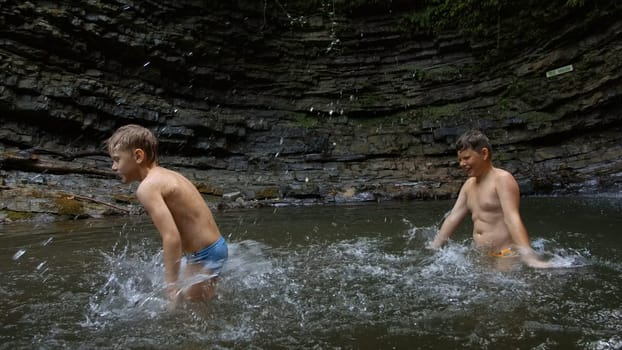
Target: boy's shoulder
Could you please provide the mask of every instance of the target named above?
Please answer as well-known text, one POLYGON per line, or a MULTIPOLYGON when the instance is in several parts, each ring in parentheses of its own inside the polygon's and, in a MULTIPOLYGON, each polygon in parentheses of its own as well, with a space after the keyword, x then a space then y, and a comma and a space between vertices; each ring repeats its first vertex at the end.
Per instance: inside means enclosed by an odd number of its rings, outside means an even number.
POLYGON ((175 175, 169 170, 162 168, 158 166, 150 169, 145 177, 139 185, 139 188, 149 188, 158 187, 163 184, 165 184, 171 180, 169 179, 175 175))
POLYGON ((506 170, 501 168, 494 168, 494 175, 497 180, 504 181, 514 181, 515 179, 513 175, 513 174, 506 170))
POLYGON ((467 189, 473 186, 474 183, 475 185, 476 179, 475 177, 470 177, 466 179, 463 185, 463 188, 467 189))
POLYGON ((174 177, 178 174, 174 171, 160 166, 156 166, 149 170, 148 177, 150 176, 153 178, 163 178, 174 177))

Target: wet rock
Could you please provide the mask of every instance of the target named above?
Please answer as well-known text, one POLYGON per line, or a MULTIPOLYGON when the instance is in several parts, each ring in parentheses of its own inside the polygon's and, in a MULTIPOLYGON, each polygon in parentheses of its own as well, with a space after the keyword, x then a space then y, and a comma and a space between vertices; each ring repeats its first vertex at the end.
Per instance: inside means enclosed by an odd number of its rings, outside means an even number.
POLYGON ((242 193, 238 191, 234 192, 232 192, 226 193, 222 195, 222 199, 225 201, 235 201, 242 196, 242 193))

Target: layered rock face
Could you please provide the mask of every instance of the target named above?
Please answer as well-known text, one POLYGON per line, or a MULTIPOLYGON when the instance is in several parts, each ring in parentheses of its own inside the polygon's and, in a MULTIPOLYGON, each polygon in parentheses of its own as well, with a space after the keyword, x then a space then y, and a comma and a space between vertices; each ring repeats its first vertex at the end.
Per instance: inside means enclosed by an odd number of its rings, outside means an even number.
POLYGON ((211 202, 247 205, 445 198, 455 195, 465 178, 457 165, 453 142, 463 131, 474 127, 483 129, 492 140, 495 164, 514 173, 524 193, 620 192, 622 185, 622 117, 622 18, 620 8, 588 13, 557 24, 540 42, 527 43, 515 38, 521 54, 491 65, 483 55, 494 43, 472 44, 458 34, 416 35, 405 30, 396 12, 378 11, 354 16, 326 9, 298 16, 270 1, 251 6, 240 3, 209 5, 204 1, 150 2, 111 1, 47 2, 0 1, 0 140, 2 188, 0 207, 4 221, 33 217, 86 217, 133 212, 137 206, 132 194, 135 186, 122 186, 110 169, 111 163, 102 142, 119 126, 132 122, 151 128, 161 140, 161 164, 186 174, 211 202), (547 71, 572 64, 569 72, 548 78, 547 71))

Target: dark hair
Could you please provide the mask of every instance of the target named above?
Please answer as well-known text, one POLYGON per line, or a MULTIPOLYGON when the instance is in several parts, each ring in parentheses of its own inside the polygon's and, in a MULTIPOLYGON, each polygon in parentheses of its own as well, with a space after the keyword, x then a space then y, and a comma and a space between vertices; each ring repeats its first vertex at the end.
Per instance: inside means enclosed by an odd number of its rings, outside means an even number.
POLYGON ((473 129, 462 134, 456 142, 456 151, 462 151, 468 149, 472 149, 481 154, 482 148, 487 148, 492 155, 492 150, 490 142, 487 136, 479 130, 473 129))
POLYGON ((120 127, 106 142, 110 154, 115 149, 119 149, 124 151, 131 150, 135 148, 140 148, 145 152, 146 160, 150 162, 157 162, 158 156, 158 141, 152 132, 146 128, 135 124, 131 124, 120 127))

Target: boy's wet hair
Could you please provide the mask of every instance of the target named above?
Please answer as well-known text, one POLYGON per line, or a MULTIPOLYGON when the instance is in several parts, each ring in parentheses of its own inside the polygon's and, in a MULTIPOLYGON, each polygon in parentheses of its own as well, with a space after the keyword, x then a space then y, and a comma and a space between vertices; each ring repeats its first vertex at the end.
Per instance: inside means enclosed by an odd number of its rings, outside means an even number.
POLYGON ((158 156, 158 141, 154 134, 148 129, 139 125, 133 124, 128 124, 117 129, 111 137, 105 141, 108 148, 108 152, 111 153, 115 150, 132 151, 135 149, 143 149, 147 162, 157 162, 158 156))
POLYGON ((492 150, 490 142, 487 136, 479 130, 473 129, 462 134, 456 142, 456 151, 462 151, 468 149, 472 149, 481 154, 482 149, 486 147, 489 151, 489 154, 492 154, 492 150))

